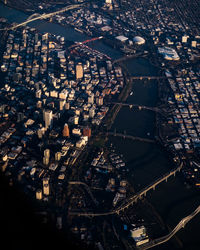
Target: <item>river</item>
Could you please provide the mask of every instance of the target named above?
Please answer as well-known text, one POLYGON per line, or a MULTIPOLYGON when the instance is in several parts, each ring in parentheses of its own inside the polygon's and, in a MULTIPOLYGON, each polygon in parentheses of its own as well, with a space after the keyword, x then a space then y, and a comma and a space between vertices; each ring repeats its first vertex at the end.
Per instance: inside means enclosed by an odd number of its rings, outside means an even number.
MULTIPOLYGON (((164 150, 156 144, 140 142, 116 138, 112 138, 111 141, 116 146, 118 151, 123 154, 128 167, 130 168, 131 181, 136 191, 149 184, 161 175, 170 170, 173 166, 171 160, 164 150)), ((188 189, 183 183, 179 176, 175 178, 171 177, 167 183, 163 183, 158 186, 154 192, 150 192, 147 196, 148 199, 159 213, 166 224, 172 229, 178 223, 180 219, 193 211, 200 203, 200 199, 199 192, 191 188, 188 189)), ((112 128, 120 132, 126 131, 127 134, 150 138, 153 138, 155 130, 155 114, 151 111, 138 111, 127 107, 123 107, 118 114, 112 128)), ((157 82, 153 80, 146 82, 139 81, 134 81, 132 89, 134 94, 128 97, 127 102, 152 106, 156 106, 157 100, 157 82)), ((54 34, 63 36, 70 41, 84 41, 90 37, 76 31, 70 27, 63 27, 59 25, 42 21, 37 21, 28 25, 36 28, 42 32, 49 32, 54 34)), ((185 229, 178 232, 177 235, 183 244, 185 249, 189 250, 198 249, 200 226, 199 221, 200 217, 198 214, 192 221, 188 223, 185 229)), ((156 75, 157 69, 151 65, 147 59, 141 58, 127 60, 124 64, 132 76, 139 75, 156 75)), ((21 22, 29 18, 25 13, 12 9, 0 4, 0 16, 6 18, 11 22, 21 22)), ((92 46, 114 59, 119 58, 121 53, 106 45, 101 41, 95 41, 92 46)), ((166 244, 156 249, 168 249, 166 244)), ((174 249, 179 248, 175 244, 174 249)))

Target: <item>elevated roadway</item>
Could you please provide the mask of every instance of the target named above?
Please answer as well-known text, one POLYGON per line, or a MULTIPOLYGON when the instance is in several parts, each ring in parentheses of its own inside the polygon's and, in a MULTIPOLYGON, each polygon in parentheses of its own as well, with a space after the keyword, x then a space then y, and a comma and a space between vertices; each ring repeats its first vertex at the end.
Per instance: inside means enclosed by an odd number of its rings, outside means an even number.
POLYGON ((46 19, 58 14, 65 12, 72 9, 79 8, 83 6, 83 4, 77 4, 73 5, 70 5, 66 7, 65 7, 60 10, 53 12, 45 14, 45 13, 40 15, 40 14, 35 13, 32 15, 25 21, 19 24, 17 24, 8 28, 2 29, 0 30, 13 30, 17 28, 25 25, 31 22, 42 19, 46 19))
POLYGON ((151 241, 137 248, 137 249, 141 250, 145 250, 151 248, 152 248, 159 245, 164 243, 171 239, 178 231, 185 227, 186 224, 200 212, 200 206, 198 206, 191 214, 183 218, 170 233, 164 236, 157 239, 151 241))
POLYGON ((155 190, 156 186, 160 184, 161 182, 166 181, 167 181, 170 176, 175 176, 178 171, 179 173, 183 166, 183 162, 182 162, 179 167, 178 167, 174 169, 162 176, 152 183, 137 193, 130 197, 125 200, 121 205, 114 209, 110 211, 106 212, 102 212, 96 213, 88 212, 84 213, 80 212, 74 212, 70 211, 69 213, 70 215, 83 216, 89 217, 106 216, 114 214, 118 214, 118 215, 123 212, 139 200, 146 196, 147 192, 148 192, 151 190, 155 190))

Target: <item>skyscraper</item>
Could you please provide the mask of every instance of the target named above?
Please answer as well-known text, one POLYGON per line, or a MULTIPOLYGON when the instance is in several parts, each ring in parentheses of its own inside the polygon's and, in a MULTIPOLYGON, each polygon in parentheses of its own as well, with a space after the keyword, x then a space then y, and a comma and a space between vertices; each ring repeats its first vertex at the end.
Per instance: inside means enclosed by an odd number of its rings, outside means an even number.
POLYGON ((51 110, 45 110, 43 114, 43 116, 45 123, 45 128, 52 128, 53 122, 53 114, 51 110))
POLYGON ((81 79, 83 76, 83 67, 81 63, 80 63, 76 65, 76 79, 81 79))
POLYGON ((67 123, 65 123, 63 131, 63 137, 69 137, 69 128, 67 123))
POLYGON ((88 136, 88 138, 91 137, 91 128, 87 127, 83 129, 83 136, 88 136))

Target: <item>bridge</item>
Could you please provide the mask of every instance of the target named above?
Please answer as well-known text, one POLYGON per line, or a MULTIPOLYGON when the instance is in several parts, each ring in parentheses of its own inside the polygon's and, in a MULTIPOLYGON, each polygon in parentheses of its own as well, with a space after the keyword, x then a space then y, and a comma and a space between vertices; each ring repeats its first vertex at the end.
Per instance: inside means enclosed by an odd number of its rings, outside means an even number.
POLYGON ((121 137, 125 139, 129 139, 143 142, 151 143, 155 143, 155 140, 150 139, 146 138, 138 137, 130 135, 128 135, 125 133, 116 133, 115 131, 113 132, 107 132, 106 135, 108 136, 112 136, 121 137))
POLYGON ((159 113, 160 114, 165 116, 164 110, 161 110, 161 109, 157 107, 153 107, 142 105, 130 103, 116 102, 110 102, 106 104, 116 104, 127 107, 131 108, 134 107, 138 108, 140 110, 148 110, 159 113))
POLYGON ((130 55, 127 55, 117 59, 112 62, 115 63, 119 63, 127 60, 130 59, 138 57, 146 56, 148 53, 149 52, 144 53, 146 52, 142 52, 134 54, 130 55))
POLYGON ((82 42, 76 42, 67 48, 69 49, 69 50, 74 48, 75 47, 85 44, 98 40, 103 39, 103 36, 99 36, 101 37, 96 37, 89 39, 86 40, 82 42))
POLYGON ((40 14, 35 13, 32 15, 25 21, 19 24, 17 24, 8 28, 2 29, 0 29, 1 30, 12 30, 25 25, 31 22, 41 19, 46 19, 58 14, 65 12, 72 9, 79 8, 83 6, 83 4, 77 4, 73 5, 70 5, 66 7, 65 7, 60 10, 53 12, 45 14, 45 13, 40 15, 40 14))
POLYGON ((90 188, 86 183, 78 181, 71 181, 67 183, 70 185, 83 185, 86 189, 90 196, 96 206, 98 205, 98 202, 94 197, 90 189, 90 188))
POLYGON ((151 76, 144 75, 140 76, 132 76, 128 78, 131 80, 154 80, 167 79, 172 77, 162 76, 151 76))
POLYGON ((168 182, 167 181, 170 176, 175 176, 178 171, 179 173, 183 166, 183 162, 182 162, 179 167, 176 168, 167 173, 159 178, 151 184, 146 187, 137 193, 132 196, 128 198, 119 206, 113 210, 107 212, 97 213, 88 212, 84 213, 80 212, 69 212, 70 215, 83 216, 89 217, 106 216, 114 214, 118 214, 118 215, 126 209, 127 209, 139 200, 146 196, 147 192, 148 192, 151 190, 155 190, 156 186, 160 184, 160 183, 164 181, 168 182))
POLYGON ((151 248, 152 248, 159 245, 164 243, 171 239, 178 231, 185 227, 186 224, 194 217, 200 212, 200 206, 198 206, 191 214, 183 218, 170 233, 166 235, 159 238, 153 240, 149 242, 144 244, 136 249, 141 250, 145 250, 151 248))

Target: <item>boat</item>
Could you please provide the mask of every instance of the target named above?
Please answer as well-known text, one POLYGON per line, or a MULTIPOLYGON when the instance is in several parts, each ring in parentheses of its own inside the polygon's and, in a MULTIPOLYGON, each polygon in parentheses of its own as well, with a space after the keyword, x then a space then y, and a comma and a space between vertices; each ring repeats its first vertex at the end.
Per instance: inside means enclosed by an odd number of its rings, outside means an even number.
POLYGON ((133 90, 130 94, 131 97, 133 94, 133 90))

